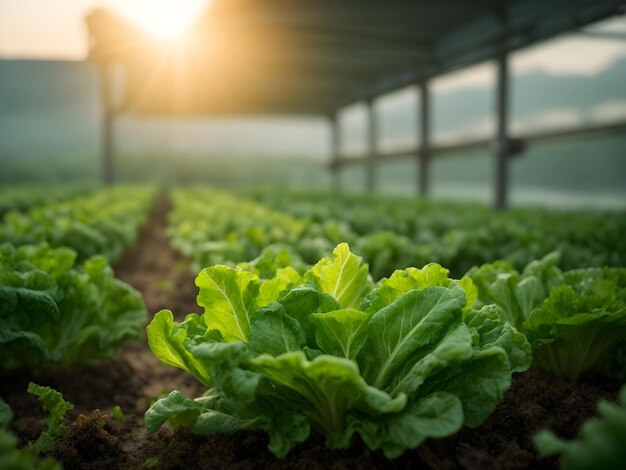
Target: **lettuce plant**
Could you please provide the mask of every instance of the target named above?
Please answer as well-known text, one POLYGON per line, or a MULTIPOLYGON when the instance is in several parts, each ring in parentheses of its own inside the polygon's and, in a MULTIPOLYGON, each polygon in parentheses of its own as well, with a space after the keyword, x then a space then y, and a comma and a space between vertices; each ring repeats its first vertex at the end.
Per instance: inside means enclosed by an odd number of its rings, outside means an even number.
POLYGON ((561 455, 561 467, 565 470, 588 470, 601 468, 607 470, 615 470, 622 469, 626 460, 626 385, 620 390, 617 404, 601 400, 597 406, 599 417, 593 418, 585 422, 580 430, 578 440, 568 441, 559 438, 549 431, 543 431, 534 437, 534 443, 542 455, 561 455))
POLYGON ((0 248, 0 367, 6 369, 17 367, 40 367, 44 365, 64 366, 95 362, 112 356, 124 341, 139 337, 146 318, 146 312, 141 295, 130 286, 115 278, 105 258, 95 257, 75 267, 76 252, 67 248, 51 248, 47 245, 15 247, 5 243, 0 248))
POLYGON ((473 309, 476 292, 471 279, 450 280, 447 270, 436 264, 396 272, 390 277, 374 284, 362 259, 352 254, 346 244, 339 244, 330 258, 323 258, 302 275, 290 267, 280 268, 272 278, 262 279, 253 272, 218 265, 204 269, 195 280, 199 289, 198 304, 204 308, 204 315, 190 314, 179 324, 168 309, 157 313, 148 328, 148 341, 153 352, 162 362, 186 370, 209 388, 203 396, 192 400, 176 390, 157 402, 146 412, 145 422, 149 432, 156 432, 167 420, 174 425, 187 425, 199 436, 255 429, 269 433, 269 449, 280 458, 314 432, 324 435, 329 448, 347 448, 357 434, 372 449, 382 449, 390 459, 399 456, 405 449, 417 447, 425 438, 451 436, 463 426, 478 427, 494 409, 510 385, 512 370, 524 370, 530 365, 530 347, 524 336, 504 321, 494 305, 473 309))
POLYGON ((479 293, 479 304, 497 304, 506 319, 526 334, 533 347, 534 365, 575 382, 583 372, 599 367, 606 355, 618 344, 626 340, 626 268, 593 268, 563 272, 557 266, 559 254, 553 253, 538 261, 531 262, 520 274, 507 263, 499 262, 472 269, 468 274, 474 281, 479 293))
POLYGON ((523 326, 535 349, 535 362, 538 367, 560 375, 574 381, 584 372, 598 367, 613 348, 618 344, 626 341, 626 268, 590 268, 583 270, 564 272, 564 284, 553 288, 545 301, 538 307, 533 310, 523 326))

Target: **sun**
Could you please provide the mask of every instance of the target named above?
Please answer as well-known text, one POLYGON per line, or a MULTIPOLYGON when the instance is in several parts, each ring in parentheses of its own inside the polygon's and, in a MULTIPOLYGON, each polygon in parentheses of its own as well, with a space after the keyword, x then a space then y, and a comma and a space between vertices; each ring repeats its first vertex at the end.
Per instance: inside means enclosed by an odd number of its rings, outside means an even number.
POLYGON ((152 35, 162 40, 174 40, 184 35, 189 29, 197 17, 206 7, 209 1, 203 0, 118 0, 112 2, 115 9, 129 20, 152 35))

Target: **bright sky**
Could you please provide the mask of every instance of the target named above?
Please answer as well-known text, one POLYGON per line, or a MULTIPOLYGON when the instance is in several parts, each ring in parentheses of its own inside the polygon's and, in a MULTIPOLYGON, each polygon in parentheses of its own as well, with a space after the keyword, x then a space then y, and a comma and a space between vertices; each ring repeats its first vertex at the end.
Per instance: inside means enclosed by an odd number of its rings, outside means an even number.
MULTIPOLYGON (((97 6, 108 6, 148 29, 171 34, 191 23, 195 17, 205 9, 210 0, 0 0, 0 57, 64 59, 85 59, 87 46, 84 18, 89 11, 97 6)), ((616 59, 626 56, 626 41, 582 38, 570 35, 520 53, 514 58, 515 71, 519 72, 535 69, 556 73, 596 74, 616 59)), ((494 76, 492 71, 484 67, 449 75, 452 87, 457 80, 467 83, 483 83, 494 76)), ((626 18, 616 18, 591 28, 602 31, 616 31, 626 35, 626 18)), ((441 87, 447 87, 443 77, 441 87)))
POLYGON ((104 6, 115 10, 141 26, 156 33, 172 34, 190 24, 196 16, 203 11, 210 0, 0 0, 0 57, 63 59, 84 59, 87 52, 87 40, 84 19, 87 13, 98 6, 104 6))

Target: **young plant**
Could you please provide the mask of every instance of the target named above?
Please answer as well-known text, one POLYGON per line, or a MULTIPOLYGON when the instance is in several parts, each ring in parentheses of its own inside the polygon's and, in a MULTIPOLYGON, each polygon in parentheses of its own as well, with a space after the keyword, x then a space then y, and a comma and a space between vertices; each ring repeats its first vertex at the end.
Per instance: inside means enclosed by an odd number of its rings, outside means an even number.
POLYGON ((188 371, 209 389, 202 397, 191 399, 176 391, 153 404, 144 417, 149 432, 156 432, 165 422, 189 426, 194 433, 207 436, 247 429, 263 429, 270 435, 269 449, 280 458, 314 432, 322 434, 330 448, 347 448, 357 434, 372 449, 382 449, 390 459, 430 437, 444 437, 455 433, 464 425, 478 427, 494 409, 510 385, 512 370, 524 370, 530 363, 530 348, 526 339, 509 324, 501 321, 496 306, 471 309, 477 294, 470 279, 450 280, 447 270, 436 264, 400 271, 374 285, 362 259, 352 254, 346 244, 339 244, 330 258, 324 258, 302 275, 289 267, 278 269, 275 276, 267 280, 247 271, 217 265, 203 270, 196 279, 204 315, 189 314, 182 323, 175 322, 169 310, 158 312, 148 327, 148 342, 155 355, 165 363, 188 371))
POLYGON ((0 468, 19 470, 60 470, 58 463, 51 458, 39 459, 39 455, 51 452, 56 447, 56 440, 64 435, 67 430, 64 421, 66 413, 73 408, 72 404, 64 400, 60 393, 49 387, 40 386, 31 382, 28 387, 28 392, 38 397, 44 408, 49 414, 48 420, 45 428, 36 441, 21 449, 17 449, 17 439, 6 429, 13 417, 10 407, 0 398, 0 468))
POLYGON ((30 447, 38 454, 51 451, 55 448, 56 440, 61 437, 67 432, 67 428, 64 423, 65 415, 74 408, 73 404, 64 400, 63 395, 57 391, 49 387, 41 386, 31 382, 27 388, 28 393, 35 395, 41 402, 45 411, 49 412, 49 417, 46 427, 36 441, 30 447))
POLYGON ((6 369, 18 367, 40 367, 47 365, 63 366, 95 362, 112 356, 124 341, 139 337, 146 318, 146 311, 140 294, 128 285, 114 278, 113 273, 104 257, 93 257, 81 266, 75 267, 75 251, 65 248, 54 249, 44 245, 15 248, 5 243, 0 248, 0 367, 6 369))

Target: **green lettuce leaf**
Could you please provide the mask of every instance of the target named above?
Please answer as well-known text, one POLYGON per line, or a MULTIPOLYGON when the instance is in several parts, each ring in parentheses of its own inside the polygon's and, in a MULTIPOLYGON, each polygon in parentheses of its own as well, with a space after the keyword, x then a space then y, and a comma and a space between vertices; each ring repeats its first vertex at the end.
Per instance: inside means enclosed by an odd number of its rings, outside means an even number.
POLYGON ((13 415, 12 411, 9 405, 5 401, 0 398, 0 429, 6 428, 12 419, 13 415))
POLYGON ((371 281, 368 271, 368 267, 361 258, 351 253, 347 244, 342 242, 333 251, 334 259, 328 258, 323 258, 306 273, 305 277, 312 282, 318 290, 334 297, 342 308, 357 308, 371 287, 371 281))

